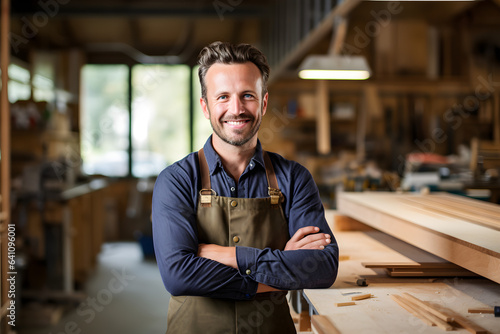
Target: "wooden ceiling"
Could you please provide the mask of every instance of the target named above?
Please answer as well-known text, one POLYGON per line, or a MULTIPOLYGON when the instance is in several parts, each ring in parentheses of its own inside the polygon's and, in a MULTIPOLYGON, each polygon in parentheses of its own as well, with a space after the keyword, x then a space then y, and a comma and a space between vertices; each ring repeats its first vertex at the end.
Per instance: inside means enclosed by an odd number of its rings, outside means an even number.
MULTIPOLYGON (((261 41, 263 36, 270 33, 265 22, 273 22, 272 9, 276 3, 284 0, 86 0, 28 0, 18 1, 12 0, 12 38, 13 56, 28 61, 31 49, 52 49, 79 48, 87 51, 88 61, 93 63, 120 62, 129 63, 166 61, 193 64, 200 49, 208 43, 218 40, 250 43, 262 47, 261 41)), ((435 24, 441 24, 478 7, 478 3, 498 4, 500 0, 468 1, 400 1, 405 10, 397 17, 422 19, 435 24)), ((350 21, 361 27, 363 22, 373 20, 372 12, 382 10, 387 6, 387 2, 375 1, 352 1, 355 5, 349 11, 350 21)), ((330 44, 331 34, 325 34, 324 38, 313 47, 330 44)), ((304 0, 292 0, 296 2, 304 0)))

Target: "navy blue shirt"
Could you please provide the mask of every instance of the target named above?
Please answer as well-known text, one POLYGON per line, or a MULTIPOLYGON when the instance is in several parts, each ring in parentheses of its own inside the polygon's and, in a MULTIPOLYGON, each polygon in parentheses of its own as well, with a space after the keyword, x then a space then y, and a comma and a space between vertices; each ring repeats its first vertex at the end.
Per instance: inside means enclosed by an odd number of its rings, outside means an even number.
MULTIPOLYGON (((313 225, 319 227, 321 232, 330 234, 332 242, 322 250, 296 250, 288 251, 236 246, 237 270, 215 261, 197 256, 198 244, 196 216, 199 192, 201 185, 197 153, 193 153, 163 170, 157 178, 153 194, 152 214, 154 243, 157 262, 166 289, 173 295, 189 295, 244 300, 255 296, 259 282, 282 290, 293 290, 307 288, 329 288, 336 278, 338 267, 338 247, 325 219, 324 211, 316 184, 307 169, 295 162, 287 160, 277 154, 268 152, 275 170, 279 187, 284 195, 285 200, 282 204, 284 215, 288 224, 289 238, 300 228, 313 225)), ((256 152, 237 183, 226 172, 218 155, 213 148, 210 137, 204 146, 204 150, 210 172, 212 189, 221 197, 258 198, 268 197, 268 186, 261 145, 258 141, 256 152)))

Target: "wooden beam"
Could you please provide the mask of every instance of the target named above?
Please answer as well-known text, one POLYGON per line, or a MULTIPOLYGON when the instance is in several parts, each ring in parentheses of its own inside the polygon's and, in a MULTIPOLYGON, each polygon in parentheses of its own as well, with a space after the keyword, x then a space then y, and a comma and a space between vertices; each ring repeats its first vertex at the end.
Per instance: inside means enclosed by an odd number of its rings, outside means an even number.
POLYGON ((345 0, 335 7, 321 23, 288 54, 271 73, 269 80, 269 85, 282 76, 292 64, 298 62, 302 58, 327 35, 332 31, 335 18, 340 17, 347 17, 349 13, 361 3, 361 0, 345 0))
MULTIPOLYGON (((347 215, 397 238, 496 282, 500 283, 500 235, 500 231, 474 223, 466 219, 461 219, 447 215, 430 213, 408 204, 404 199, 415 196, 438 196, 433 195, 399 194, 393 193, 339 193, 337 200, 338 213, 347 215)), ((452 196, 463 202, 473 212, 481 202, 447 194, 444 196, 452 196)))
POLYGON ((329 54, 334 55, 340 55, 342 50, 343 45, 347 34, 348 26, 348 19, 344 17, 339 20, 339 21, 335 26, 335 30, 332 35, 332 40, 330 44, 330 47, 329 54))
POLYGON ((327 81, 323 80, 317 80, 317 102, 318 100, 317 113, 316 118, 317 150, 319 154, 329 154, 331 151, 331 135, 329 103, 329 93, 327 81))

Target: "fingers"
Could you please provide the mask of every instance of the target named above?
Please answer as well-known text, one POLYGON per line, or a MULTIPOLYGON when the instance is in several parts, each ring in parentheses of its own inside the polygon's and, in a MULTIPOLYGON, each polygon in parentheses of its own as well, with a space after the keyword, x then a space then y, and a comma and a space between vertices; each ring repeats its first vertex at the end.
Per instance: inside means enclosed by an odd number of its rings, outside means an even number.
POLYGON ((310 234, 319 232, 319 228, 315 226, 308 226, 301 228, 298 230, 297 231, 290 240, 294 241, 292 242, 297 242, 302 239, 306 236, 310 234))
POLYGON ((329 244, 330 244, 331 240, 330 235, 322 233, 317 233, 319 234, 309 235, 298 242, 298 246, 297 244, 298 249, 325 249, 323 248, 329 244))

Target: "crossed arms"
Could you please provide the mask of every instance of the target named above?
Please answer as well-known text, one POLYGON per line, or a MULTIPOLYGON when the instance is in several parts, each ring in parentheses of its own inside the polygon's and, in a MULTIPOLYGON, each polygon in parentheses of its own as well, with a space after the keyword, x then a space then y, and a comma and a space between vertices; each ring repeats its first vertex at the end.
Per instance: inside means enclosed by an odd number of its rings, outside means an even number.
MULTIPOLYGON (((300 228, 287 243, 284 250, 287 251, 302 249, 321 250, 331 242, 331 236, 325 233, 319 233, 320 229, 315 226, 305 226, 307 227, 300 228)), ((227 247, 214 244, 200 244, 198 250, 198 256, 216 261, 233 268, 238 269, 236 254, 236 247, 227 247)), ((257 293, 273 291, 279 290, 259 282, 257 293)))

